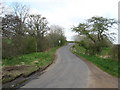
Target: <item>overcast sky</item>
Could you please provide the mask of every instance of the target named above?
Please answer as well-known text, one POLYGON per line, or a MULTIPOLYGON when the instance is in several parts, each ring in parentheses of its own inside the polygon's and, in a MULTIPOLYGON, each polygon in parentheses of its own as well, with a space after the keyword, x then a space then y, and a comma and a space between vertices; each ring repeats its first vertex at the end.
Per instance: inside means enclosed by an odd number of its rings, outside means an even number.
POLYGON ((18 2, 23 2, 25 4, 29 5, 31 9, 31 13, 37 13, 41 14, 41 15, 46 17, 50 25, 56 24, 54 25, 59 25, 65 28, 65 34, 67 38, 67 40, 73 40, 72 37, 73 36, 76 34, 71 31, 71 27, 74 25, 75 26, 79 24, 80 22, 84 22, 84 20, 92 17, 93 16, 101 16, 109 18, 115 18, 117 21, 118 15, 118 1, 120 0, 3 0, 8 3, 17 1, 18 2))

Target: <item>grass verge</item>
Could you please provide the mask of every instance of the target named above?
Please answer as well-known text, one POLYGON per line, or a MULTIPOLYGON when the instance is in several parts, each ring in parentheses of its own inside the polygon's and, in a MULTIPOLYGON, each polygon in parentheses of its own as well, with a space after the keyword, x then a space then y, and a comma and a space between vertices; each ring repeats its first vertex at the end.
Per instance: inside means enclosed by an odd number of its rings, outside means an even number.
MULTIPOLYGON (((112 75, 112 76, 119 77, 120 77, 120 70, 119 72, 120 66, 120 62, 112 59, 110 58, 102 58, 98 56, 94 56, 88 55, 85 54, 85 49, 84 48, 79 46, 76 44, 75 46, 71 48, 72 52, 77 55, 80 56, 81 56, 94 64, 100 68, 104 71, 112 75)), ((106 52, 110 50, 106 49, 106 52)), ((105 48, 104 51, 102 52, 105 52, 105 48)))
POLYGON ((43 52, 39 52, 35 53, 27 54, 20 56, 12 58, 3 59, 2 62, 2 72, 3 70, 2 75, 2 82, 3 84, 7 82, 11 81, 18 77, 22 75, 23 76, 28 76, 32 73, 36 71, 41 68, 45 68, 43 67, 47 66, 53 62, 55 55, 55 53, 58 48, 59 47, 56 47, 49 50, 50 51, 43 52))

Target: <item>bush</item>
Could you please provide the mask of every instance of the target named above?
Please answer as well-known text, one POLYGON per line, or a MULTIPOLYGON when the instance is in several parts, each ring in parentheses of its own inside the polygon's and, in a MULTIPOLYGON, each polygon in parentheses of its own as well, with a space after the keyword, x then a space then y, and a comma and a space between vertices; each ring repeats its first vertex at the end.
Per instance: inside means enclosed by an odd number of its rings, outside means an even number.
POLYGON ((49 42, 45 37, 43 38, 38 38, 37 43, 38 41, 38 52, 42 52, 48 50, 46 49, 51 48, 49 46, 49 42))
POLYGON ((2 43, 2 47, 3 45, 2 50, 2 58, 7 58, 14 57, 20 55, 26 54, 34 52, 42 52, 47 50, 52 47, 55 47, 64 45, 65 41, 66 40, 62 37, 56 38, 58 37, 52 38, 51 38, 52 36, 48 38, 44 37, 40 37, 36 39, 35 37, 31 36, 23 36, 25 37, 21 36, 15 36, 10 39, 6 38, 3 38, 2 43), (58 40, 61 40, 61 44, 59 46, 58 40))
POLYGON ((63 45, 66 43, 66 38, 62 35, 60 35, 56 33, 50 33, 47 37, 47 38, 49 42, 50 47, 62 46, 63 45), (60 44, 59 42, 60 39, 60 44))
POLYGON ((28 53, 35 52, 35 38, 34 37, 26 36, 28 37, 24 37, 16 36, 18 37, 14 37, 10 39, 6 38, 3 38, 2 43, 2 57, 5 58, 12 57, 24 54, 28 53))
POLYGON ((111 50, 111 54, 112 58, 116 60, 120 60, 120 44, 116 44, 118 45, 113 45, 111 50))

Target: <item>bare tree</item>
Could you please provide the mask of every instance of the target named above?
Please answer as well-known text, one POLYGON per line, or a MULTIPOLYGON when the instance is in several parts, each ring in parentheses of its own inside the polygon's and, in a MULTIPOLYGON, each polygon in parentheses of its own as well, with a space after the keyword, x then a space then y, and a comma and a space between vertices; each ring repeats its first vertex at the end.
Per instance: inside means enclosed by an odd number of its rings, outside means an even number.
POLYGON ((4 6, 3 7, 2 3, 0 3, 0 16, 3 12, 4 6))
POLYGON ((12 3, 13 11, 14 15, 19 17, 23 23, 24 23, 29 14, 29 10, 31 9, 27 8, 29 7, 21 3, 12 3))
POLYGON ((66 40, 66 38, 65 38, 63 30, 64 28, 60 26, 56 25, 52 25, 50 28, 50 31, 48 35, 48 39, 51 46, 52 47, 60 46, 65 44, 66 40))
POLYGON ((19 29, 21 31, 24 33, 25 32, 25 28, 24 30, 25 26, 26 20, 27 19, 29 14, 29 10, 30 10, 28 6, 24 5, 25 4, 14 2, 16 3, 12 3, 13 13, 13 14, 19 18, 21 22, 19 29))
POLYGON ((64 35, 63 28, 64 30, 64 28, 58 25, 51 25, 50 29, 50 33, 56 33, 60 35, 64 35))
MULTIPOLYGON (((27 21, 27 24, 29 29, 28 33, 36 38, 36 53, 38 50, 38 45, 39 43, 40 44, 45 35, 46 31, 47 33, 48 27, 47 25, 48 23, 46 18, 41 16, 42 15, 30 15, 27 21)), ((39 46, 40 46, 41 45, 39 45, 39 46)))
POLYGON ((28 20, 27 23, 28 27, 30 30, 30 32, 28 32, 32 35, 37 36, 41 37, 39 36, 43 37, 44 37, 44 36, 48 29, 48 25, 47 27, 48 22, 46 18, 41 16, 42 15, 30 15, 28 20))
POLYGON ((2 28, 3 32, 2 36, 5 37, 10 38, 14 36, 21 35, 22 35, 22 33, 19 29, 20 27, 21 21, 17 16, 9 15, 5 15, 2 19, 2 28))

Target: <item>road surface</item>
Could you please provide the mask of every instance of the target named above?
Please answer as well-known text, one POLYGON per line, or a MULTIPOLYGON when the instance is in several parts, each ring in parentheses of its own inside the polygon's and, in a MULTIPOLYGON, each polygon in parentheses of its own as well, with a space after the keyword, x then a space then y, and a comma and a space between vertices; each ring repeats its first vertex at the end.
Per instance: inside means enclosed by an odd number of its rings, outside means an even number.
POLYGON ((66 46, 64 46, 58 50, 57 55, 57 59, 55 63, 56 64, 54 64, 47 69, 47 72, 46 72, 37 79, 35 79, 28 83, 24 86, 21 88, 84 88, 88 86, 89 74, 89 69, 87 65, 75 55, 70 52, 69 47, 72 45, 70 44, 66 46))
POLYGON ((97 67, 93 64, 86 60, 82 59, 82 60, 78 57, 70 52, 69 48, 73 45, 71 44, 67 44, 69 45, 64 46, 57 51, 57 58, 54 64, 47 69, 45 73, 40 76, 36 79, 33 80, 29 82, 21 88, 118 88, 118 79, 104 72, 97 67))

